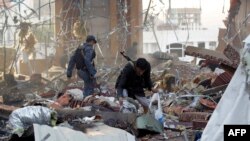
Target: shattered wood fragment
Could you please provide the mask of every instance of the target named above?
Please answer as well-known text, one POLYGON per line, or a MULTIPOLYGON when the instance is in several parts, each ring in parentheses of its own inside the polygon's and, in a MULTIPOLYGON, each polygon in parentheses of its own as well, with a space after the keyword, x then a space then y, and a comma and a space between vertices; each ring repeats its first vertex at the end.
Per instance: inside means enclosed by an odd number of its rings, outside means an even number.
POLYGON ((50 91, 40 94, 40 96, 43 98, 51 98, 55 96, 56 95, 56 91, 52 90, 48 90, 50 91))
POLYGON ((179 121, 186 122, 192 122, 194 120, 208 120, 209 116, 210 118, 211 113, 201 112, 185 112, 181 114, 180 113, 179 120, 179 121))
POLYGON ((224 84, 226 85, 223 85, 215 87, 202 91, 201 94, 206 95, 213 94, 220 91, 223 91, 227 88, 228 84, 224 84))

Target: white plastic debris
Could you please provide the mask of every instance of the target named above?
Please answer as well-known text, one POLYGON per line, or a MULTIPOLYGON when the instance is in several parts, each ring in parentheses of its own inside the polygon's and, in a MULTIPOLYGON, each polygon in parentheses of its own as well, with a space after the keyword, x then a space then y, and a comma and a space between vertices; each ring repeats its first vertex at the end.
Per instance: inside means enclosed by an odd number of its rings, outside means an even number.
POLYGON ((51 123, 51 114, 56 112, 46 107, 38 106, 28 106, 26 107, 17 109, 13 111, 9 117, 9 119, 7 127, 13 131, 10 131, 14 134, 17 134, 20 138, 26 129, 33 125, 33 123, 50 125, 51 123))
POLYGON ((120 109, 120 112, 125 113, 137 113, 137 109, 135 105, 130 102, 126 99, 125 100, 124 98, 123 103, 120 109))
POLYGON ((160 97, 159 93, 154 93, 154 94, 151 99, 150 102, 149 108, 152 114, 153 112, 155 116, 155 119, 162 123, 163 125, 164 119, 161 103, 160 98, 160 97), (152 104, 156 101, 157 101, 157 107, 152 104))
POLYGON ((214 72, 214 74, 218 75, 217 76, 225 72, 223 69, 217 68, 216 68, 214 72))
POLYGON ((78 121, 82 123, 89 124, 92 122, 94 122, 96 116, 91 116, 93 117, 89 117, 79 118, 72 121, 78 121))
POLYGON ((83 94, 82 90, 75 88, 77 89, 71 89, 66 91, 66 93, 70 94, 75 100, 79 100, 79 101, 83 100, 83 94))

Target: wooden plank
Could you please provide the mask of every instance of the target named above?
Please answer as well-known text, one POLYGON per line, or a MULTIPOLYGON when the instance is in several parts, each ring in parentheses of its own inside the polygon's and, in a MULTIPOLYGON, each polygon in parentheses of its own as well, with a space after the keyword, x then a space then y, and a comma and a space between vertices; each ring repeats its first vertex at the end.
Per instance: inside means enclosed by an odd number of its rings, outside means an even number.
POLYGON ((227 88, 228 84, 224 84, 226 85, 223 85, 215 87, 202 91, 201 94, 206 95, 213 94, 220 91, 223 91, 227 88))

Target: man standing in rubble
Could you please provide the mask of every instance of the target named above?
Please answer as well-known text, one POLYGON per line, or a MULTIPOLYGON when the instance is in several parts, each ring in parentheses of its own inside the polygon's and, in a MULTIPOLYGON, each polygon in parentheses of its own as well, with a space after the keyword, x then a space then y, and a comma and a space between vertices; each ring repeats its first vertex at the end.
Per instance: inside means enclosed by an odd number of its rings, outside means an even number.
MULTIPOLYGON (((34 73, 34 71, 30 61, 30 58, 32 55, 33 59, 36 58, 35 45, 37 42, 37 41, 34 34, 30 31, 31 23, 23 22, 21 22, 20 25, 20 29, 21 29, 18 35, 19 39, 19 43, 21 48, 22 58, 23 59, 22 62, 26 64, 27 64, 29 72, 27 73, 32 74, 34 73)), ((18 63, 19 67, 16 67, 20 69, 20 63, 19 65, 18 63)))
POLYGON ((96 55, 94 48, 94 46, 97 42, 95 37, 92 35, 88 35, 85 43, 84 44, 79 46, 70 59, 67 70, 67 77, 70 78, 71 78, 73 69, 76 67, 78 76, 82 79, 84 80, 84 95, 85 97, 94 93, 94 87, 96 83, 95 78, 96 72, 97 72, 94 65, 94 59, 96 55))
POLYGON ((147 60, 143 58, 139 58, 134 62, 129 61, 129 63, 127 63, 121 72, 116 82, 117 95, 119 99, 119 101, 122 101, 123 98, 128 96, 134 99, 137 99, 138 101, 142 106, 144 110, 144 114, 148 112, 149 100, 145 97, 144 88, 146 88, 150 91, 156 92, 154 91, 156 90, 152 89, 152 84, 150 76, 151 68, 150 64, 147 60))

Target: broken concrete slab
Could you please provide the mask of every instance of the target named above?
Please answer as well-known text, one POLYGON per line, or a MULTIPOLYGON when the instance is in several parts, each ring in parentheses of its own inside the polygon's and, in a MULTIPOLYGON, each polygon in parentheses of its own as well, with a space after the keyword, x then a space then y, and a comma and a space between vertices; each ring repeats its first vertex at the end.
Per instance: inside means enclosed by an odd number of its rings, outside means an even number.
POLYGON ((112 140, 119 141, 135 141, 135 137, 129 133, 123 130, 107 126, 102 123, 96 123, 96 126, 92 128, 87 129, 87 133, 86 134, 82 132, 76 131, 68 128, 62 127, 58 127, 54 128, 46 125, 42 125, 34 124, 34 128, 35 136, 36 140, 40 140, 53 141, 57 140, 64 141, 72 140, 76 141, 80 141, 84 140, 93 141, 112 140))
POLYGON ((135 121, 137 116, 136 114, 128 113, 109 112, 101 112, 85 111, 82 109, 59 109, 61 110, 56 110, 58 114, 58 117, 60 117, 65 120, 70 120, 80 118, 87 117, 91 117, 96 115, 100 115, 103 119, 103 120, 114 119, 119 119, 127 122, 131 124, 133 124, 135 121))

